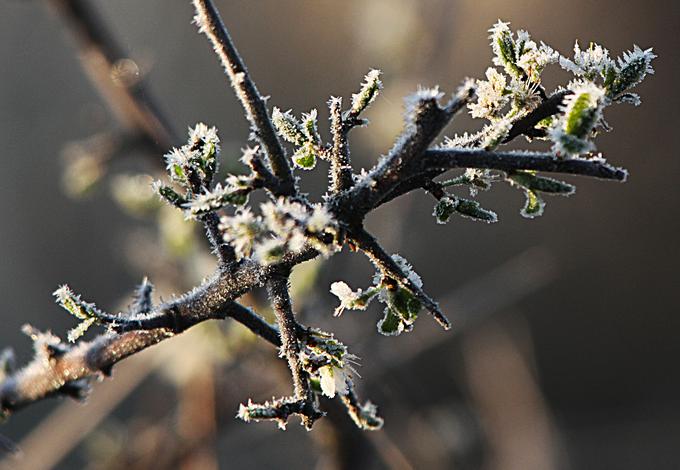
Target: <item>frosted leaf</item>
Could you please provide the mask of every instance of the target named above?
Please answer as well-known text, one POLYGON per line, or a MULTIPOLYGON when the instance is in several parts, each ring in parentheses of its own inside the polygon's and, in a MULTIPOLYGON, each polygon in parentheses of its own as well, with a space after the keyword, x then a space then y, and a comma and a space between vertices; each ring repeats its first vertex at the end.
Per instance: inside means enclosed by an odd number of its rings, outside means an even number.
POLYGON ((506 89, 507 83, 507 79, 505 75, 500 73, 493 67, 489 67, 486 71, 487 80, 477 80, 477 100, 468 104, 468 108, 472 117, 477 118, 495 119, 499 117, 503 108, 509 103, 509 97, 506 89))
POLYGON ((448 197, 442 197, 435 206, 434 210, 432 215, 435 217, 438 224, 446 224, 451 216, 455 211, 456 204, 455 200, 448 197))
POLYGON ((260 236, 265 231, 261 218, 254 216, 250 210, 247 208, 238 212, 233 216, 222 216, 218 228, 223 232, 223 240, 234 248, 238 261, 243 258, 250 257, 256 237, 260 236))
POLYGON ((228 204, 240 206, 244 205, 248 199, 249 190, 228 183, 223 186, 219 183, 211 190, 197 195, 191 200, 183 205, 187 209, 188 215, 196 217, 221 208, 228 204))
POLYGON ((349 390, 346 382, 351 379, 350 378, 347 372, 344 368, 335 367, 330 365, 319 368, 320 385, 323 393, 327 397, 331 398, 335 397, 336 393, 340 395, 346 395, 349 390))
POLYGON ((80 322, 76 327, 72 329, 68 332, 67 337, 68 341, 73 343, 77 341, 89 328, 91 326, 96 322, 96 318, 89 318, 80 322))
POLYGON ((603 89, 591 82, 580 81, 570 83, 569 88, 573 93, 566 96, 560 109, 562 113, 556 121, 554 126, 550 131, 550 136, 554 143, 553 149, 558 153, 564 155, 576 155, 594 150, 594 145, 589 139, 592 132, 602 117, 602 110, 604 106, 605 93, 603 89))
POLYGON ((582 76, 589 80, 593 80, 599 76, 604 77, 610 70, 615 68, 615 63, 609 56, 609 51, 598 44, 592 43, 589 48, 582 51, 577 40, 574 47, 574 56, 573 60, 563 57, 560 58, 559 63, 562 68, 578 76, 582 76))
POLYGON ((287 141, 297 146, 303 145, 308 139, 301 125, 298 121, 292 114, 290 110, 283 112, 278 108, 274 106, 272 114, 272 121, 279 135, 287 141))
POLYGON ((365 292, 361 289, 359 289, 355 292, 344 282, 338 281, 331 284, 330 291, 340 300, 341 304, 335 309, 334 316, 340 316, 345 309, 354 310, 365 310, 373 298, 380 290, 376 288, 368 288, 365 292))
POLYGON ((654 74, 654 70, 650 63, 657 57, 653 52, 651 48, 644 50, 635 45, 633 51, 628 51, 623 54, 623 58, 619 58, 617 62, 618 69, 616 74, 604 84, 608 91, 608 96, 615 98, 626 91, 634 87, 644 80, 648 74, 654 74))

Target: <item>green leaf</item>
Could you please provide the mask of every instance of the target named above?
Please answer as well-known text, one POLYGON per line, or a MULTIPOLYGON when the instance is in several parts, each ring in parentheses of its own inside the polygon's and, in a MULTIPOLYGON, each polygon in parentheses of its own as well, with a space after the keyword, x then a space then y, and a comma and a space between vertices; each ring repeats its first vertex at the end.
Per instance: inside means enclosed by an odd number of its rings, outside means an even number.
POLYGON ((526 202, 524 207, 521 212, 521 216, 528 218, 534 218, 542 215, 545 207, 545 203, 537 193, 529 189, 524 189, 526 198, 526 202))
POLYGON ((513 182, 525 188, 536 191, 553 194, 570 195, 574 193, 575 189, 573 185, 554 179, 535 175, 534 173, 526 171, 518 171, 508 175, 508 178, 513 182))
POLYGON ((400 334, 404 331, 404 324, 400 316, 388 307, 384 310, 385 316, 378 322, 377 326, 379 333, 388 336, 396 336, 400 334))
POLYGON ((154 189, 159 195, 163 199, 173 206, 180 208, 188 202, 186 198, 182 196, 178 193, 170 186, 161 184, 159 181, 154 184, 154 189))
POLYGON ((399 287, 393 291, 387 291, 387 305, 395 314, 399 315, 401 319, 406 325, 410 325, 416 320, 421 307, 421 303, 409 290, 399 287))
POLYGON ((456 204, 455 200, 448 197, 442 197, 435 206, 433 214, 436 219, 438 224, 445 224, 449 219, 451 215, 455 212, 456 204))
POLYGON ((295 166, 307 170, 312 170, 316 165, 316 153, 314 148, 312 144, 305 144, 297 150, 294 154, 292 158, 295 166))
POLYGON ((456 212, 465 217, 475 220, 489 223, 493 223, 497 222, 498 218, 495 212, 482 208, 478 202, 462 198, 457 198, 456 212))

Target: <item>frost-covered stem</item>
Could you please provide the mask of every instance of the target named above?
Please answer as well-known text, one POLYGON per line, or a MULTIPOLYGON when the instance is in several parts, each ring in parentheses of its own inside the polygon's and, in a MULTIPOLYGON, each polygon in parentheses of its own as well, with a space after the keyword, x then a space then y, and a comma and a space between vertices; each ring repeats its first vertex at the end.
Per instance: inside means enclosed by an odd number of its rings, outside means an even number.
POLYGON ((219 216, 214 212, 210 212, 200 218, 205 228, 208 239, 219 260, 222 265, 234 267, 236 262, 236 256, 234 248, 229 244, 224 242, 219 226, 219 216))
POLYGON ((386 251, 382 248, 377 239, 361 227, 351 229, 348 235, 358 248, 365 253, 382 273, 413 293, 416 297, 430 313, 437 322, 441 326, 446 330, 450 329, 451 325, 449 321, 440 309, 438 304, 432 299, 419 287, 413 283, 409 277, 386 251))
POLYGON ((142 80, 130 85, 121 85, 113 82, 111 72, 115 64, 126 57, 121 47, 116 42, 93 7, 86 0, 49 0, 49 2, 64 19, 70 27, 80 52, 81 63, 88 76, 121 123, 131 131, 140 135, 146 145, 153 149, 163 152, 178 142, 177 136, 173 131, 168 121, 159 110, 159 106, 147 91, 142 80))
POLYGON ((268 293, 279 327, 282 354, 287 360, 292 376, 294 388, 294 398, 298 401, 302 401, 306 403, 301 412, 303 423, 307 429, 311 429, 315 419, 319 417, 319 412, 315 409, 313 393, 310 388, 308 374, 304 369, 300 357, 300 346, 298 338, 298 325, 293 310, 289 290, 289 272, 284 272, 273 275, 267 284, 268 293))
POLYGON ((196 315, 193 321, 184 322, 180 329, 171 329, 164 327, 143 331, 130 331, 120 334, 102 334, 90 342, 82 342, 72 346, 64 344, 62 350, 53 349, 50 359, 37 358, 26 366, 7 377, 0 384, 0 414, 9 414, 33 403, 52 396, 62 395, 73 396, 75 391, 82 395, 84 384, 82 380, 103 374, 110 375, 113 366, 124 359, 175 335, 195 325, 211 318, 232 318, 247 327, 254 333, 276 346, 279 345, 278 330, 249 309, 235 302, 230 302, 220 311, 210 316, 196 315))
POLYGON ((438 170, 444 171, 457 168, 470 168, 499 170, 508 172, 518 170, 528 170, 579 175, 625 182, 628 172, 624 169, 612 166, 600 159, 562 158, 550 153, 495 152, 476 149, 433 149, 425 152, 419 162, 420 168, 416 170, 415 174, 438 170))
POLYGON ((414 165, 456 113, 462 109, 473 96, 474 90, 470 85, 466 84, 446 106, 441 107, 435 98, 422 99, 414 104, 414 108, 410 112, 409 121, 404 131, 386 157, 382 158, 370 171, 367 176, 350 190, 332 200, 331 205, 332 210, 338 218, 359 223, 363 218, 376 204, 380 199, 398 185, 403 175, 409 173, 409 168, 414 165))
POLYGON ((503 142, 506 143, 521 135, 525 135, 529 137, 536 137, 544 135, 545 131, 534 128, 539 122, 560 112, 560 108, 566 96, 574 93, 569 90, 564 90, 554 94, 544 101, 534 110, 514 123, 503 142))
POLYGON ((228 75, 234 90, 256 135, 268 157, 274 173, 279 179, 278 195, 291 195, 295 193, 295 186, 292 171, 285 152, 272 123, 265 101, 257 89, 231 38, 229 33, 221 18, 217 9, 211 0, 192 0, 196 11, 195 19, 200 31, 206 34, 228 75))
POLYGON ((330 101, 331 130, 333 141, 333 147, 331 153, 331 166, 330 175, 331 179, 330 190, 331 194, 341 192, 350 188, 353 184, 352 177, 352 169, 350 161, 349 148, 347 136, 348 128, 344 125, 342 115, 342 100, 338 98, 330 101))

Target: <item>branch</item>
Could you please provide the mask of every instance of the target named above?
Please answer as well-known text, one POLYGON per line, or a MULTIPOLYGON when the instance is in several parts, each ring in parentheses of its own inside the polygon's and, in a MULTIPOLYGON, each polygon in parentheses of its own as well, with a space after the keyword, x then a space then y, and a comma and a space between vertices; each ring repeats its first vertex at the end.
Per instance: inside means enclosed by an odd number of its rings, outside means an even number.
POLYGON ((266 107, 265 100, 260 94, 249 74, 212 0, 192 0, 196 11, 195 22, 199 27, 199 31, 206 34, 230 79, 233 88, 256 135, 267 155, 275 175, 280 179, 280 185, 277 195, 294 195, 295 187, 292 171, 287 159, 285 151, 277 135, 266 107))
POLYGON ((440 309, 438 304, 433 300, 417 285, 412 280, 380 245, 378 241, 369 233, 362 228, 352 230, 348 235, 351 239, 373 262, 382 273, 395 281, 413 293, 416 297, 431 314, 437 322, 441 326, 446 330, 450 329, 451 325, 449 321, 440 309))
POLYGON ((30 332, 36 344, 36 357, 31 363, 5 378, 0 384, 0 414, 7 415, 40 400, 54 396, 81 396, 87 387, 83 380, 96 376, 109 376, 115 364, 128 357, 184 331, 193 326, 209 319, 232 318, 247 327, 255 334, 275 345, 279 342, 277 329, 268 324, 254 312, 234 302, 229 302, 221 311, 205 316, 197 316, 193 322, 185 322, 180 328, 172 329, 162 327, 145 331, 130 331, 120 334, 112 333, 101 335, 90 342, 82 342, 72 346, 62 343, 53 335, 30 332))
POLYGON ((284 272, 272 277, 267 286, 269 295, 279 326, 282 353, 286 358, 293 377, 294 389, 294 400, 302 404, 296 412, 300 414, 304 425, 309 431, 312 427, 314 422, 323 415, 316 407, 314 395, 310 387, 308 374, 303 367, 300 356, 300 346, 298 338, 297 324, 293 311, 289 291, 289 272, 284 272))
POLYGON ((331 98, 330 102, 331 130, 333 138, 333 146, 331 152, 331 166, 330 175, 331 179, 330 190, 331 194, 341 192, 352 187, 353 183, 347 135, 349 127, 346 127, 343 121, 341 108, 342 102, 342 98, 331 98))

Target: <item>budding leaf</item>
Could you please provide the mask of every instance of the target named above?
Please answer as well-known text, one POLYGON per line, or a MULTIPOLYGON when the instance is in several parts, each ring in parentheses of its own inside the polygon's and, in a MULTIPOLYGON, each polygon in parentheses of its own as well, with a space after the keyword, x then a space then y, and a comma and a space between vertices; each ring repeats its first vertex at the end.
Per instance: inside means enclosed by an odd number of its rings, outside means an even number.
POLYGON ((462 198, 457 198, 457 203, 455 209, 456 212, 463 216, 471 219, 490 223, 494 223, 498 221, 497 215, 495 212, 482 208, 478 202, 462 198))
POLYGON ((542 215, 545 207, 545 202, 541 198, 536 192, 529 189, 525 189, 526 202, 524 207, 520 212, 523 217, 528 218, 534 218, 542 215))
POLYGON ((435 206, 433 214, 435 217, 438 224, 445 224, 449 219, 451 215, 455 212, 457 201, 448 197, 442 197, 435 206))
POLYGON ((352 95, 352 106, 350 112, 352 115, 357 116, 362 112, 374 101, 382 87, 382 83, 380 79, 381 71, 376 69, 371 69, 365 77, 362 87, 358 93, 352 95))
POLYGON ((180 208, 189 202, 187 199, 179 194, 171 187, 167 185, 163 185, 160 181, 153 182, 153 190, 159 194, 159 196, 170 204, 176 207, 180 208))
POLYGON ((512 182, 530 190, 553 194, 570 195, 574 193, 575 189, 573 185, 555 179, 539 176, 538 176, 530 172, 519 171, 511 174, 508 177, 512 182))

